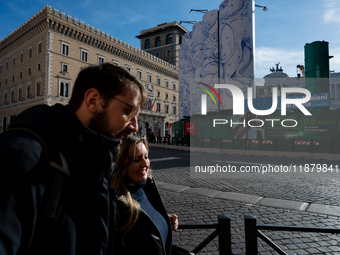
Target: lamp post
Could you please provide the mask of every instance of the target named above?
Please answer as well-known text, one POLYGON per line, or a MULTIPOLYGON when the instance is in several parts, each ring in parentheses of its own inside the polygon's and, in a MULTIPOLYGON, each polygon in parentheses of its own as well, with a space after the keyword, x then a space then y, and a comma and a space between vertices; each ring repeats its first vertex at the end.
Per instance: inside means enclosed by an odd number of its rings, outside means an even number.
POLYGON ((191 9, 189 13, 190 14, 193 12, 197 12, 206 13, 209 11, 206 9, 191 9))
POLYGON ((257 4, 255 4, 255 7, 263 8, 263 12, 264 10, 265 12, 269 10, 268 9, 266 6, 262 6, 257 4))
POLYGON ((180 24, 185 23, 191 24, 195 24, 197 22, 195 21, 180 21, 179 25, 180 24))

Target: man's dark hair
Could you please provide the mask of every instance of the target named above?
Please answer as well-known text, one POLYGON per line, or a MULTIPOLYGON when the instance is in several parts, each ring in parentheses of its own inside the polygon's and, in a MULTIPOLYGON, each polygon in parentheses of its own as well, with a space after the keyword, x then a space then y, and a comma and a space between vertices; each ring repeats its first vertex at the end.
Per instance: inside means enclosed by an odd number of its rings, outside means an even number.
POLYGON ((72 95, 69 102, 70 107, 75 111, 80 107, 84 99, 85 92, 92 88, 97 89, 105 102, 109 101, 113 96, 125 94, 125 90, 127 86, 129 81, 136 85, 140 92, 141 96, 141 107, 145 104, 146 98, 146 92, 143 86, 138 82, 136 78, 131 75, 128 71, 118 66, 113 65, 109 63, 105 63, 98 66, 91 66, 81 70, 78 75, 73 88, 72 95))

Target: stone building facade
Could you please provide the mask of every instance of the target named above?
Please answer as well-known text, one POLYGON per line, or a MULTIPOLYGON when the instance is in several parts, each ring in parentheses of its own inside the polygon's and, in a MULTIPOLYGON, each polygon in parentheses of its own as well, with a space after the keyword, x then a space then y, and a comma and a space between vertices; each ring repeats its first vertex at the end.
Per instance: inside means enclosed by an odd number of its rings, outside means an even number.
POLYGON ((72 17, 49 6, 46 6, 0 42, 0 131, 6 130, 12 119, 27 108, 40 104, 53 105, 57 103, 67 104, 72 93, 72 89, 77 75, 82 68, 95 64, 100 64, 106 62, 113 63, 129 70, 148 90, 148 106, 141 110, 139 121, 140 135, 146 135, 148 130, 156 136, 164 136, 170 133, 170 124, 178 120, 178 68, 144 51, 130 45, 106 33, 72 17))
POLYGON ((189 31, 177 22, 176 21, 169 23, 162 23, 155 27, 140 31, 140 35, 135 36, 140 39, 141 45, 141 49, 176 66, 179 66, 179 53, 180 45, 182 42, 182 36, 189 31))

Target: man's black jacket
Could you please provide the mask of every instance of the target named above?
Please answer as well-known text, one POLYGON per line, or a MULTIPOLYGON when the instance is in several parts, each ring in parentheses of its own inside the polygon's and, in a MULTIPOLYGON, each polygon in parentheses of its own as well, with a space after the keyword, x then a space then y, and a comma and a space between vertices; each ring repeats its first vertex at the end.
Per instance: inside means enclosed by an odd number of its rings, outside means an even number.
POLYGON ((9 128, 22 127, 29 128, 40 135, 46 143, 50 159, 60 161, 59 151, 65 156, 71 177, 64 178, 58 209, 58 216, 54 219, 46 219, 43 214, 48 192, 53 182, 52 171, 47 165, 45 153, 40 143, 29 133, 21 131, 14 131, 0 136, 0 255, 26 254, 45 255, 81 255, 85 254, 98 255, 112 254, 112 234, 114 209, 114 198, 110 197, 110 181, 114 170, 113 157, 119 141, 111 139, 84 127, 75 116, 68 106, 57 105, 50 107, 43 104, 29 109, 18 115, 11 124, 9 128))

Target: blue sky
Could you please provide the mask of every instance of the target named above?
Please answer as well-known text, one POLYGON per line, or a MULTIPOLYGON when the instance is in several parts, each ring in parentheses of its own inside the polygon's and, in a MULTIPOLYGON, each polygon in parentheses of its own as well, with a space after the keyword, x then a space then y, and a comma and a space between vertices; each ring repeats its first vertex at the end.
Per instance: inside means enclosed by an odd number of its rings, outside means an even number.
MULTIPOLYGON (((256 0, 256 4, 265 6, 269 9, 266 13, 260 8, 255 9, 255 59, 256 77, 262 77, 269 73, 269 69, 279 62, 285 72, 292 77, 297 76, 296 65, 304 63, 304 44, 316 41, 329 41, 330 55, 335 56, 330 61, 330 69, 340 73, 340 0, 256 0)), ((113 0, 53 0, 49 1, 39 0, 0 0, 0 41, 40 10, 47 4, 74 17, 87 23, 134 46, 140 48, 139 40, 135 36, 139 34, 141 30, 150 28, 164 22, 181 21, 201 21, 203 14, 198 12, 188 13, 192 9, 204 9, 211 10, 219 8, 221 0, 175 0, 171 1, 161 0, 156 1, 144 0, 121 1, 113 0)), ((190 31, 193 25, 183 24, 190 31)))

